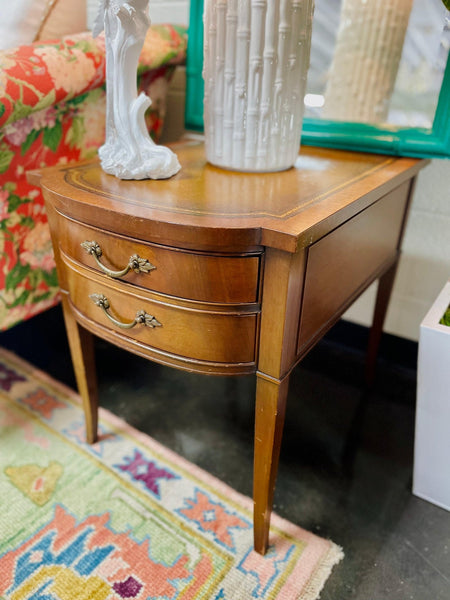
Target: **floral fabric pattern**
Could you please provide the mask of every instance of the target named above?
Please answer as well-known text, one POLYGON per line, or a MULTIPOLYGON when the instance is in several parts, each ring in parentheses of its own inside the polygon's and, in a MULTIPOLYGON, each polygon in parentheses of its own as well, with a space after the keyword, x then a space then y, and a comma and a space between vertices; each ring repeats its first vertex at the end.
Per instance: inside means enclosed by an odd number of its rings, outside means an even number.
MULTIPOLYGON (((106 98, 105 88, 105 50, 103 36, 93 39, 88 32, 45 43, 41 42, 0 53, 0 330, 5 329, 58 303, 58 285, 44 202, 40 189, 30 185, 26 179, 26 171, 56 164, 96 157, 98 147, 104 143, 106 98)), ((175 66, 185 62, 187 37, 185 28, 166 25, 157 25, 150 28, 141 56, 139 71, 139 89, 146 92, 152 99, 152 104, 146 116, 147 125, 152 136, 158 140, 164 122, 166 90, 175 66)))

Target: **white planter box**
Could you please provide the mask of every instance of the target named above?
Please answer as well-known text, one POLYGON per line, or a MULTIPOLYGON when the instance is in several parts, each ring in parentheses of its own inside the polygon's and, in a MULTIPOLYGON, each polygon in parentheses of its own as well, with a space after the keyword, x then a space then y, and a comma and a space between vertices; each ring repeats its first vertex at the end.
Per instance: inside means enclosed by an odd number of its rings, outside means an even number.
POLYGON ((450 303, 450 280, 442 290, 421 324, 419 342, 415 445, 413 484, 413 494, 450 511, 450 327, 438 323, 450 303))

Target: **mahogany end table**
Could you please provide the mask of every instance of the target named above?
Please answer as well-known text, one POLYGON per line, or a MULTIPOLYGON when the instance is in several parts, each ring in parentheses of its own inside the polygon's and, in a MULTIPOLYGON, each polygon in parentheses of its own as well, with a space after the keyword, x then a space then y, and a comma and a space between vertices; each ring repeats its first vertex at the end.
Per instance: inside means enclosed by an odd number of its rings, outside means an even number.
POLYGON ((309 147, 303 147, 295 166, 286 172, 257 174, 227 172, 206 163, 203 144, 189 142, 174 146, 183 169, 169 180, 122 181, 104 173, 96 161, 55 167, 29 173, 29 180, 43 188, 55 253, 66 326, 77 383, 85 411, 87 441, 96 441, 98 404, 92 333, 145 358, 185 370, 207 374, 234 375, 257 373, 254 451, 254 544, 257 552, 266 553, 290 372, 372 281, 380 279, 369 345, 366 377, 370 381, 374 375, 376 354, 400 252, 401 242, 415 178, 427 161, 309 147))

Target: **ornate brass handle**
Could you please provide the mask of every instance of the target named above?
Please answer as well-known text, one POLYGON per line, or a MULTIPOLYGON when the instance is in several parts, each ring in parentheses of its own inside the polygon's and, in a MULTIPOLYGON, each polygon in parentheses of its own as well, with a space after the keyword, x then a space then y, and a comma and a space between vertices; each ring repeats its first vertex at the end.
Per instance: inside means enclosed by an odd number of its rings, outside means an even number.
POLYGON ((162 326, 162 324, 153 316, 142 310, 137 311, 135 319, 132 322, 124 323, 115 319, 112 315, 107 312, 110 307, 110 303, 107 297, 102 294, 91 294, 90 297, 95 304, 100 307, 111 322, 123 329, 130 329, 138 324, 142 324, 147 327, 153 328, 162 326))
POLYGON ((99 259, 102 255, 102 250, 98 242, 86 240, 80 244, 84 248, 88 254, 92 255, 100 268, 109 276, 113 278, 118 278, 122 277, 132 270, 138 273, 142 272, 147 273, 156 268, 155 266, 146 259, 142 258, 135 254, 130 257, 128 264, 125 268, 119 271, 113 271, 104 266, 99 259))

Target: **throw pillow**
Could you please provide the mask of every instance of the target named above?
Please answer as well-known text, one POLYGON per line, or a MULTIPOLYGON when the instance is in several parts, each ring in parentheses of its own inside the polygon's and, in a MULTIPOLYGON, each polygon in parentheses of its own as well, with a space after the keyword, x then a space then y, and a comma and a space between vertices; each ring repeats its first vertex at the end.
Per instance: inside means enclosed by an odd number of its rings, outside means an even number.
POLYGON ((78 33, 86 30, 86 3, 79 0, 10 0, 1 8, 0 35, 0 50, 7 50, 20 45, 29 44, 37 40, 60 38, 65 35, 78 33))
POLYGON ((86 21, 86 3, 80 0, 56 0, 50 10, 41 30, 39 32, 37 39, 42 40, 46 40, 74 34, 83 32, 87 30, 86 21))

